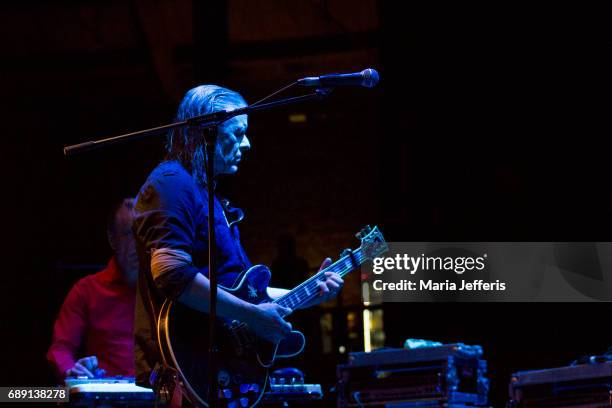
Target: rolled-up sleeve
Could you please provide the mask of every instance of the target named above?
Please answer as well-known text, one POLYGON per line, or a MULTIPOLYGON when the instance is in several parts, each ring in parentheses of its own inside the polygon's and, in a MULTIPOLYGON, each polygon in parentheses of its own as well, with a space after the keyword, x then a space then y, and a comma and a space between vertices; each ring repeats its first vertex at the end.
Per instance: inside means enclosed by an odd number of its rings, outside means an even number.
POLYGON ((196 197, 195 184, 187 174, 179 169, 167 169, 152 174, 138 194, 135 207, 135 217, 133 226, 136 242, 146 255, 140 259, 147 262, 143 269, 146 273, 150 273, 155 286, 164 297, 172 299, 179 297, 186 287, 194 278, 198 271, 191 260, 196 237, 196 219, 200 205, 196 197), (161 262, 158 258, 156 268, 151 265, 153 258, 158 250, 166 256, 162 259, 174 259, 174 262, 168 262, 160 267, 161 262), (181 254, 181 256, 172 258, 173 254, 181 254))

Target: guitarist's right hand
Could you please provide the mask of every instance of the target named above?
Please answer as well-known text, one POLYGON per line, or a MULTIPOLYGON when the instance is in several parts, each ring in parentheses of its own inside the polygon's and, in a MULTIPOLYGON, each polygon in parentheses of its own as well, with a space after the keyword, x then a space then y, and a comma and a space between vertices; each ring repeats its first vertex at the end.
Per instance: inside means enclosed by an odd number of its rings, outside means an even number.
POLYGON ((255 306, 254 313, 250 313, 248 317, 245 321, 251 330, 252 330, 260 337, 271 342, 277 342, 283 339, 291 332, 292 328, 291 324, 285 321, 281 316, 291 313, 291 309, 283 307, 277 304, 271 303, 263 303, 255 306))

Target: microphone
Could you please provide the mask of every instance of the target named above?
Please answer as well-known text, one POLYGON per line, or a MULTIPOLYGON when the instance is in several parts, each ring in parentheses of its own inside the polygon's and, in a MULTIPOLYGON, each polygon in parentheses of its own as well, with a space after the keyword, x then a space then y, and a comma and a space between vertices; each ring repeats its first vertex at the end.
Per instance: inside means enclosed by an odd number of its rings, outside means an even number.
POLYGON ((330 74, 317 77, 308 77, 297 80, 297 85, 304 86, 328 87, 339 86, 360 86, 368 88, 371 88, 377 85, 379 81, 379 76, 377 71, 371 68, 367 68, 360 72, 355 73, 335 74, 330 74))

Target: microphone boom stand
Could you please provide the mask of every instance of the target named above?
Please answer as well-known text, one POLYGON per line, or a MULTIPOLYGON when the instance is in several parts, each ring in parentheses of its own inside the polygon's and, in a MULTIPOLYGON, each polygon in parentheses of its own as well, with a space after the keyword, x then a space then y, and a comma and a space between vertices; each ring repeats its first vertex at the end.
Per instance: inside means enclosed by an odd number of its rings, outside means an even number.
POLYGON ((314 100, 322 100, 331 93, 332 88, 319 88, 313 93, 295 97, 281 99, 266 103, 257 104, 228 111, 224 110, 194 117, 170 124, 121 135, 68 146, 64 147, 64 155, 68 157, 83 152, 105 147, 113 144, 125 142, 160 134, 172 129, 187 126, 197 127, 207 131, 206 144, 206 169, 208 204, 208 245, 209 257, 208 261, 210 289, 209 322, 209 407, 216 407, 218 402, 218 388, 216 370, 216 357, 215 334, 217 290, 216 259, 214 220, 214 156, 217 134, 217 127, 223 122, 236 116, 248 114, 252 112, 274 108, 280 106, 299 103, 314 100))

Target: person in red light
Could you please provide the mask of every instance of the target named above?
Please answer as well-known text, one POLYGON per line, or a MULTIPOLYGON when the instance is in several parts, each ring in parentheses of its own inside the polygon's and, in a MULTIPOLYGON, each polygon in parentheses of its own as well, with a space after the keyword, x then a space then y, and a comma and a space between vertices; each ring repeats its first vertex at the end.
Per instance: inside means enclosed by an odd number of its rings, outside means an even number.
POLYGON ((138 261, 132 232, 133 210, 133 199, 129 198, 119 203, 111 213, 107 227, 108 239, 114 254, 105 269, 95 274, 84 277, 73 286, 65 299, 55 323, 52 343, 47 353, 47 358, 60 378, 71 376, 86 376, 90 378, 102 376, 134 376, 133 335, 136 286, 138 271, 138 261), (84 357, 78 358, 82 350, 84 357))

